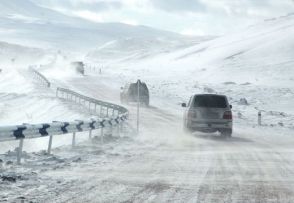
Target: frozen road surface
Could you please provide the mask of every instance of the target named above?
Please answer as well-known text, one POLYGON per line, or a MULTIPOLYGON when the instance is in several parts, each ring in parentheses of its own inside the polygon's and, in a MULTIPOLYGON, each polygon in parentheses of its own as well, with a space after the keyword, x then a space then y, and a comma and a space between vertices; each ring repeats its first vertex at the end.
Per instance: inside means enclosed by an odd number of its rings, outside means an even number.
MULTIPOLYGON (((151 102, 151 107, 147 108, 141 107, 140 133, 136 133, 136 104, 131 104, 127 107, 130 111, 130 118, 119 138, 114 130, 113 136, 104 136, 105 144, 100 143, 99 132, 93 133, 93 138, 88 141, 81 141, 73 151, 69 145, 56 148, 52 151, 53 155, 48 157, 40 152, 27 154, 21 166, 10 166, 6 164, 3 168, 6 176, 13 173, 22 175, 16 177, 16 182, 2 181, 1 188, 0 202, 60 202, 162 202, 292 202, 294 194, 294 174, 293 155, 294 138, 290 136, 282 136, 274 134, 264 134, 242 125, 235 126, 235 130, 232 138, 223 138, 218 133, 210 134, 193 133, 189 135, 182 132, 181 116, 171 110, 154 107, 151 102)), ((78 78, 67 81, 66 85, 97 99, 119 103, 119 88, 110 87, 96 77, 88 76, 84 78, 78 78)))
MULTIPOLYGON (((106 150, 106 154, 93 158, 92 165, 80 167, 72 174, 67 171, 50 172, 50 176, 57 178, 66 174, 75 175, 76 183, 62 192, 51 200, 63 202, 291 202, 294 195, 293 137, 282 137, 249 132, 237 128, 232 138, 223 138, 218 134, 206 134, 196 133, 188 135, 182 133, 181 117, 170 112, 151 107, 147 109, 141 107, 141 130, 139 134, 118 143, 106 150)), ((105 99, 112 100, 119 103, 119 88, 115 90, 103 85, 95 79, 88 76, 87 80, 81 79, 70 83, 81 92, 86 91, 94 97, 100 97, 104 95, 105 99), (104 91, 99 91, 103 86, 104 91)), ((131 117, 129 122, 134 124, 136 115, 136 105, 129 105, 131 117)))

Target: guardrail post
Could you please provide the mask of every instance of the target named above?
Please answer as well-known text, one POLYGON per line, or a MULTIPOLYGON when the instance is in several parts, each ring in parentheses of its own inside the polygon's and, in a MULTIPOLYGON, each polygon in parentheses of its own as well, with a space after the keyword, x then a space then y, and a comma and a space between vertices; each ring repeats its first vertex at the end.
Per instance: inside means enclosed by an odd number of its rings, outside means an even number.
POLYGON ((101 103, 100 112, 100 116, 102 113, 102 105, 101 103))
POLYGON ((119 131, 123 132, 123 126, 124 122, 122 122, 121 125, 121 130, 119 131))
POLYGON ((96 112, 96 106, 97 106, 95 102, 95 114, 96 112))
POLYGON ((76 133, 74 131, 72 141, 72 150, 75 146, 75 137, 76 133))
POLYGON ((92 130, 90 130, 89 133, 89 139, 91 139, 92 130))
POLYGON ((23 143, 23 139, 20 139, 18 150, 17 159, 17 164, 20 165, 22 153, 23 143))
POLYGON ((108 116, 108 109, 109 109, 107 105, 107 109, 106 116, 108 116))
POLYGON ((119 129, 119 122, 117 125, 117 132, 118 136, 120 136, 119 129))
POLYGON ((258 114, 258 125, 261 125, 261 111, 259 111, 258 114))
POLYGON ((51 151, 52 144, 53 136, 51 136, 50 135, 48 148, 47 155, 50 155, 51 151))
POLYGON ((101 128, 101 135, 100 140, 103 145, 103 128, 101 128))

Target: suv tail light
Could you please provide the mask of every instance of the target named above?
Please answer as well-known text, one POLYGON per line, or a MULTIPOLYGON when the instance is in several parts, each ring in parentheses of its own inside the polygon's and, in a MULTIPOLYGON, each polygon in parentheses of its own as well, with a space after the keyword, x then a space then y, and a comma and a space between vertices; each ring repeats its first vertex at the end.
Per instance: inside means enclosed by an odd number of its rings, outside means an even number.
POLYGON ((232 117, 232 112, 230 111, 226 111, 223 116, 223 119, 232 119, 233 115, 232 117))
POLYGON ((188 118, 197 118, 196 112, 193 110, 188 110, 187 115, 188 118))

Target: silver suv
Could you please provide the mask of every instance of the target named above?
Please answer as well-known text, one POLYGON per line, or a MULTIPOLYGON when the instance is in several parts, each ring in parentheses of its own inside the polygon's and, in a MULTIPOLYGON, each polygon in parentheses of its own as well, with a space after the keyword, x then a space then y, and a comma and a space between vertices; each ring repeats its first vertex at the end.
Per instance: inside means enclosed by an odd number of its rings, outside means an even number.
POLYGON ((194 94, 190 99, 188 104, 182 102, 182 107, 186 107, 183 120, 183 125, 184 131, 189 132, 198 131, 206 133, 220 132, 222 136, 226 136, 231 137, 232 133, 233 120, 233 116, 231 110, 232 106, 229 105, 227 97, 225 95, 209 94, 194 94))

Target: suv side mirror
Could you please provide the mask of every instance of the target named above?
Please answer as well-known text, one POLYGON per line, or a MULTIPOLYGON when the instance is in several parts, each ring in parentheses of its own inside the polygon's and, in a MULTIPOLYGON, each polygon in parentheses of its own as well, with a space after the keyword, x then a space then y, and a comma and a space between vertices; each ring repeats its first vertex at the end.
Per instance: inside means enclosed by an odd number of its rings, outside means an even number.
POLYGON ((186 103, 182 103, 182 107, 186 107, 186 103))
POLYGON ((230 109, 232 109, 232 105, 230 105, 230 109))

